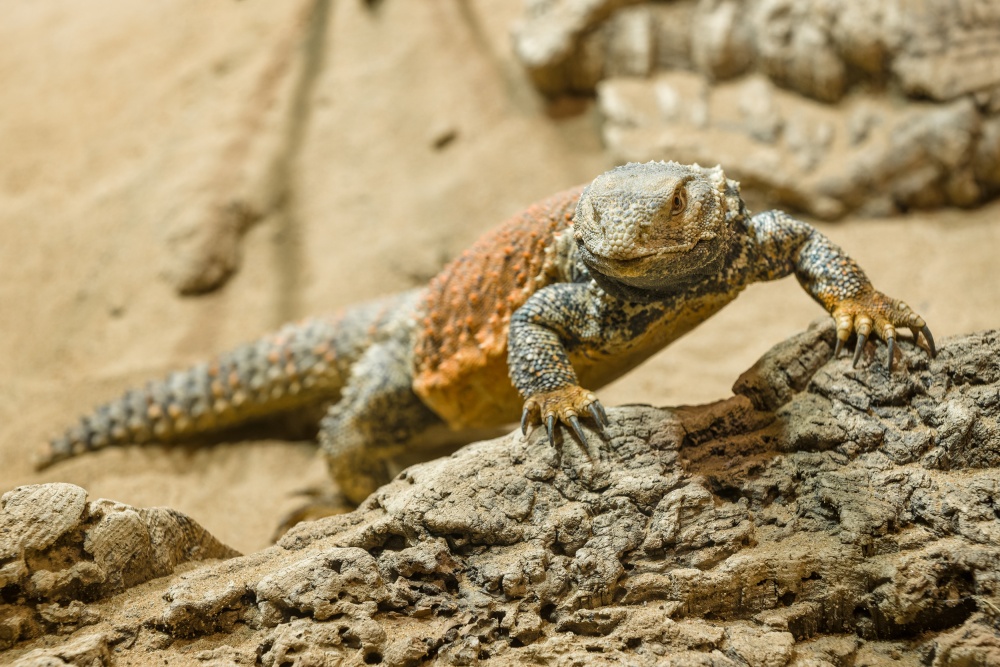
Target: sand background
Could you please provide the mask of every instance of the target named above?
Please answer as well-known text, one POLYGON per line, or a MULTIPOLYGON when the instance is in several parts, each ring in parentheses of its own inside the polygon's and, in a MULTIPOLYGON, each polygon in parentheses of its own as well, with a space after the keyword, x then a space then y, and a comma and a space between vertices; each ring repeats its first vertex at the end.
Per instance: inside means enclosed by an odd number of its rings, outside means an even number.
MULTIPOLYGON (((221 540, 246 553, 264 547, 280 517, 303 501, 297 492, 326 484, 324 467, 310 442, 252 441, 199 449, 152 447, 105 450, 35 474, 30 460, 41 444, 85 410, 135 384, 259 336, 286 321, 421 283, 484 230, 540 197, 590 179, 614 163, 600 144, 593 105, 563 105, 554 113, 533 90, 511 53, 508 28, 521 6, 507 0, 436 2, 319 2, 325 17, 317 69, 298 111, 286 160, 281 163, 282 201, 244 237, 242 268, 223 289, 202 297, 180 297, 167 277, 177 262, 175 238, 187 214, 224 185, 216 174, 254 167, 256 154, 227 156, 235 137, 257 131, 245 118, 261 100, 258 85, 283 48, 298 49, 313 2, 282 3, 100 0, 92 2, 9 3, 0 28, 0 323, 0 493, 21 484, 59 480, 82 485, 91 495, 143 506, 166 505, 190 514, 221 540)), ((879 220, 857 219, 819 226, 858 260, 881 290, 907 300, 929 323, 937 337, 1000 326, 1000 203, 973 210, 947 210, 879 220)), ((640 369, 600 393, 606 403, 694 404, 725 397, 737 375, 769 347, 823 314, 791 278, 775 284, 753 286, 737 302, 640 369)))

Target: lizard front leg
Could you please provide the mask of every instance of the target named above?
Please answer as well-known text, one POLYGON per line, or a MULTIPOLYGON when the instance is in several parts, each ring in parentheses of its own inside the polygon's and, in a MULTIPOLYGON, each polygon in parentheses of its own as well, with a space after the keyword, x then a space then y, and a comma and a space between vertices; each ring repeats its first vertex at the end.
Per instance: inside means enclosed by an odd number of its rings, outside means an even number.
POLYGON ((794 272, 802 287, 833 316, 837 326, 837 341, 833 357, 838 356, 852 333, 857 335, 852 364, 857 365, 867 341, 873 333, 884 340, 888 347, 887 367, 890 373, 893 369, 898 328, 910 328, 917 346, 921 344, 932 357, 936 354, 933 337, 925 321, 906 304, 875 289, 859 265, 840 248, 811 226, 779 211, 770 211, 754 216, 748 224, 758 249, 758 278, 767 281, 794 272))
POLYGON ((580 386, 566 349, 595 341, 601 338, 599 310, 592 287, 583 283, 558 283, 544 288, 533 295, 512 316, 509 328, 508 353, 508 369, 511 380, 525 401, 521 422, 522 433, 526 433, 529 424, 545 424, 550 442, 554 444, 554 430, 557 422, 569 425, 582 442, 586 442, 580 422, 580 415, 589 415, 600 429, 609 423, 604 408, 593 393, 580 386))

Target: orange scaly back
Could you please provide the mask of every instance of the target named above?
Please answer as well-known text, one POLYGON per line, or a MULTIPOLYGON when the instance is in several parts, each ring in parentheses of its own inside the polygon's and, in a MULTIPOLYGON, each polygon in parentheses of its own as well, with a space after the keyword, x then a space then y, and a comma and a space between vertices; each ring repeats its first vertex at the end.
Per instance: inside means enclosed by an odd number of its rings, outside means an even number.
POLYGON ((443 269, 429 284, 418 324, 415 348, 414 391, 434 410, 452 426, 499 424, 516 419, 521 401, 507 377, 506 364, 508 329, 511 316, 534 292, 557 279, 549 250, 557 234, 571 225, 577 202, 583 190, 582 186, 555 195, 533 205, 483 236, 467 250, 443 269))

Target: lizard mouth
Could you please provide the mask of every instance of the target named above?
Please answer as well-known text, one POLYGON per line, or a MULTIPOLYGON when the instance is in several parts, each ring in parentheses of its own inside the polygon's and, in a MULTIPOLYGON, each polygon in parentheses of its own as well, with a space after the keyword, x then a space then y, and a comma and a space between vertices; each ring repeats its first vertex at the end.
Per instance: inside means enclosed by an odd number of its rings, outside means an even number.
POLYGON ((626 276, 635 275, 648 260, 666 255, 689 251, 701 241, 659 249, 625 258, 614 258, 593 252, 582 243, 578 244, 583 262, 589 267, 605 274, 626 276))
POLYGON ((615 258, 593 252, 582 243, 578 246, 584 263, 595 268, 602 269, 626 269, 633 268, 641 264, 645 260, 660 253, 657 252, 650 252, 626 258, 615 258))

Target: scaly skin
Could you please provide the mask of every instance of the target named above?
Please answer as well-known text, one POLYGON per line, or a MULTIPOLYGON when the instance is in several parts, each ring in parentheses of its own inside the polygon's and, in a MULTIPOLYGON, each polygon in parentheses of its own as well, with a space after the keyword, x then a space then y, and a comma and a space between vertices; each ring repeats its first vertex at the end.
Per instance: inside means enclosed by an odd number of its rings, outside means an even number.
POLYGON ((372 332, 386 330, 391 319, 397 317, 403 304, 414 299, 413 292, 359 306, 328 318, 314 318, 286 326, 273 334, 224 354, 216 359, 150 382, 96 409, 51 443, 36 465, 42 468, 87 451, 114 445, 154 442, 161 443, 180 442, 279 414, 309 409, 336 401, 359 356, 379 337, 372 332))
POLYGON ((183 440, 278 413, 327 409, 318 437, 333 474, 347 498, 356 503, 389 478, 389 459, 444 427, 471 437, 475 429, 508 424, 521 417, 522 428, 544 423, 553 442, 557 423, 567 424, 582 440, 585 420, 602 429, 608 417, 592 390, 614 380, 718 311, 750 284, 794 274, 804 288, 837 321, 838 349, 856 332, 855 365, 871 334, 888 342, 888 367, 891 373, 898 327, 908 327, 932 355, 933 341, 924 321, 904 304, 875 290, 858 265, 815 229, 776 210, 750 217, 734 183, 720 169, 655 162, 622 166, 600 176, 587 186, 563 192, 535 205, 483 237, 423 288, 353 308, 335 317, 288 326, 277 334, 133 392, 97 410, 53 443, 43 465, 110 444, 183 440))

